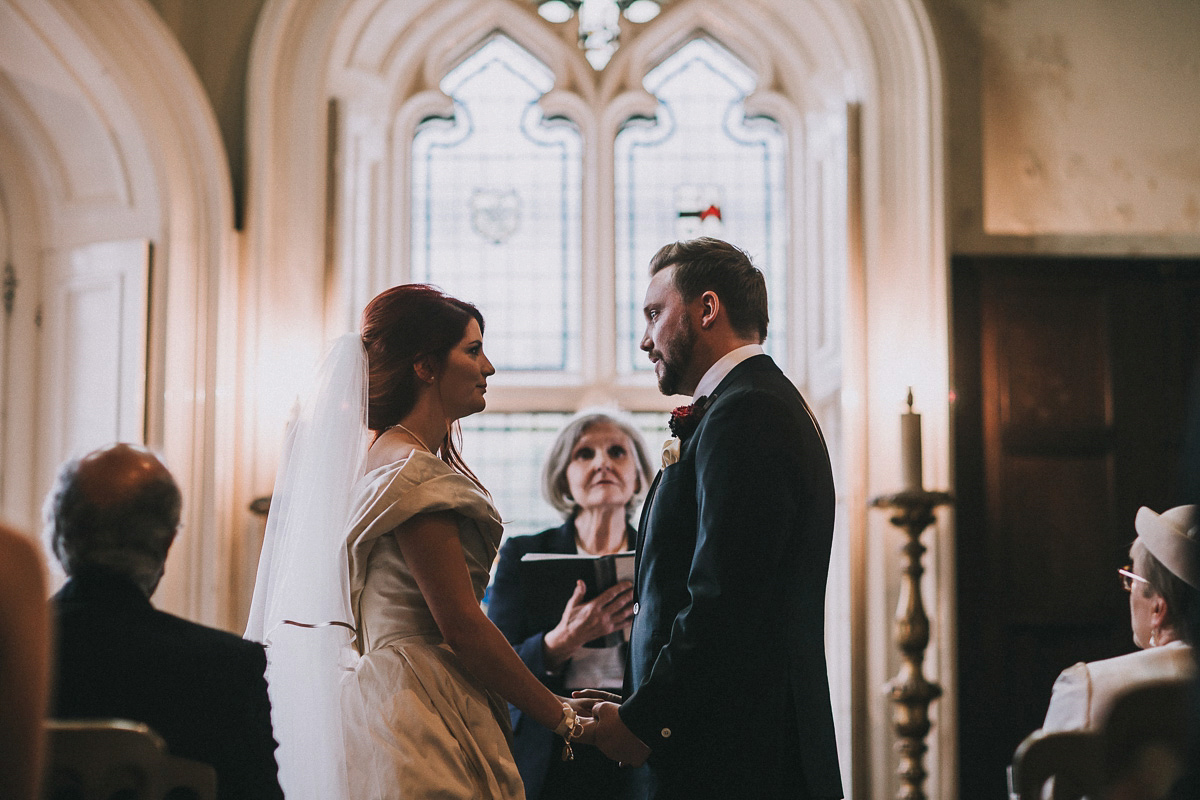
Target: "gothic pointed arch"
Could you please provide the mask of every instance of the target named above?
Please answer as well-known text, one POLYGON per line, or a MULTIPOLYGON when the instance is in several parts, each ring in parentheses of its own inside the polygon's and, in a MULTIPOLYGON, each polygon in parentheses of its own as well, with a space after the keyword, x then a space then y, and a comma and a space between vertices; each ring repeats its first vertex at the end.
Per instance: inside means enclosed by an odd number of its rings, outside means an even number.
MULTIPOLYGON (((257 353, 247 372, 283 377, 304 372, 326 336, 350 327, 361 300, 387 283, 407 278, 412 242, 406 196, 413 134, 427 118, 451 116, 453 106, 438 85, 448 72, 498 31, 549 67, 555 83, 538 101, 543 115, 567 117, 589 144, 582 181, 582 291, 585 297, 614 297, 614 138, 631 119, 655 117, 658 102, 642 83, 647 73, 694 38, 707 37, 725 47, 753 72, 757 86, 745 99, 746 114, 768 116, 787 130, 791 283, 786 292, 799 312, 791 336, 799 345, 789 373, 805 388, 836 445, 841 527, 834 559, 843 566, 831 580, 831 648, 845 656, 834 665, 846 682, 837 716, 846 721, 841 748, 850 753, 847 786, 855 797, 891 793, 896 787, 889 704, 877 689, 900 667, 889 628, 898 593, 899 556, 890 545, 886 519, 867 512, 869 498, 892 491, 900 482, 898 413, 907 386, 913 386, 925 417, 926 480, 941 487, 949 483, 947 260, 944 216, 942 79, 934 36, 923 0, 744 0, 673 0, 653 22, 623 33, 619 48, 604 70, 594 71, 573 43, 570 29, 548 25, 519 0, 270 0, 256 36, 250 77, 251 201, 247 236, 256 285, 257 353)), ((950 798, 955 790, 953 556, 942 533, 933 537, 927 577, 936 601, 929 671, 946 688, 931 741, 930 794, 950 798)), ((613 300, 583 308, 583 381, 558 387, 558 401, 578 405, 619 395, 648 408, 665 401, 621 375, 615 357, 599 346, 617 337, 613 300)), ((270 414, 259 397, 261 424, 251 436, 258 489, 269 490, 279 425, 291 393, 279 393, 270 414)), ((553 410, 533 382, 504 394, 517 407, 553 410)))
MULTIPOLYGON (((143 0, 118 0, 112 3, 12 0, 0 10, 7 32, 20 44, 22 58, 0 62, 0 117, 9 133, 3 147, 25 164, 33 199, 20 210, 33 218, 38 254, 24 260, 16 302, 30 320, 41 301, 38 288, 79 249, 115 240, 144 242, 154 258, 147 289, 144 422, 136 425, 137 436, 164 453, 185 494, 185 531, 172 549, 172 566, 159 591, 159 602, 172 610, 212 623, 227 623, 226 578, 232 520, 220 502, 231 463, 223 461, 221 417, 229 412, 218 405, 224 374, 217 320, 236 278, 232 259, 232 195, 227 165, 215 118, 190 63, 155 11, 143 0)), ((58 461, 68 453, 25 450, 31 482, 23 490, 40 498, 58 461)), ((25 409, 19 417, 32 428, 42 412, 25 409)), ((34 364, 40 354, 35 337, 23 343, 34 364)), ((10 448, 4 467, 12 469, 16 452, 10 448)), ((44 323, 52 330, 56 321, 47 316, 44 323)), ((44 385, 33 394, 44 399, 44 385)))

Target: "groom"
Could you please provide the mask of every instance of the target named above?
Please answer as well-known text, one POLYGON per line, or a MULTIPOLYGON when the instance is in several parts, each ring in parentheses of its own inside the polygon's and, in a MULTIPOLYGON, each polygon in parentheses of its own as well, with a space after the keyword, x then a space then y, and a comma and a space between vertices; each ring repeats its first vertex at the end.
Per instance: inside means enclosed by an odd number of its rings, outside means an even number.
POLYGON ((641 346, 654 364, 660 390, 666 395, 692 394, 694 405, 673 411, 672 428, 679 442, 664 448, 664 467, 651 488, 641 517, 627 700, 621 705, 600 701, 593 707, 595 744, 624 765, 648 763, 652 798, 842 798, 824 649, 824 600, 833 529, 835 498, 830 463, 820 429, 801 395, 761 347, 768 327, 765 279, 740 249, 720 240, 705 238, 666 245, 652 258, 644 311, 647 325, 641 346))

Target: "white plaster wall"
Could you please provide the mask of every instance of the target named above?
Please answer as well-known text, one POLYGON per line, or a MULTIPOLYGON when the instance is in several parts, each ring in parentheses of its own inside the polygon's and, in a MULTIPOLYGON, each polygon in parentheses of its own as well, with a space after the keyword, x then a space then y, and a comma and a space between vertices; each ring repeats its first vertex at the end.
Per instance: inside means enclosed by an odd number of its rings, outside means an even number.
POLYGON ((1111 233, 1160 234, 1200 233, 1200 4, 1192 0, 1055 0, 1011 0, 985 3, 982 19, 985 230, 990 233, 1111 233))
POLYGON ((164 454, 184 494, 184 531, 173 546, 168 572, 155 597, 160 607, 213 624, 226 618, 228 538, 224 507, 234 443, 228 418, 232 358, 217 359, 218 347, 231 352, 230 325, 218 329, 221 306, 228 307, 237 263, 233 250, 231 189, 215 117, 192 67, 162 21, 144 0, 0 0, 0 183, 6 193, 4 213, 12 216, 13 265, 18 274, 20 301, 12 332, 12 358, 38 365, 13 375, 27 386, 6 423, 25 438, 10 440, 2 468, 23 477, 6 485, 3 493, 22 492, 14 506, 21 525, 35 527, 34 513, 61 458, 43 429, 50 377, 48 357, 39 350, 38 285, 79 246, 116 239, 149 239, 154 252, 148 320, 146 442, 164 454))
MULTIPOLYGON (((39 360, 28 356, 37 349, 39 336, 36 321, 41 295, 41 253, 43 249, 44 199, 33 177, 25 149, 16 141, 0 100, 0 258, 0 270, 11 266, 14 280, 11 316, 0 306, 0 520, 35 538, 40 526, 39 476, 32 464, 32 455, 37 451, 38 433, 34 423, 38 409, 39 360)), ((0 271, 0 296, 5 293, 4 273, 0 271)))

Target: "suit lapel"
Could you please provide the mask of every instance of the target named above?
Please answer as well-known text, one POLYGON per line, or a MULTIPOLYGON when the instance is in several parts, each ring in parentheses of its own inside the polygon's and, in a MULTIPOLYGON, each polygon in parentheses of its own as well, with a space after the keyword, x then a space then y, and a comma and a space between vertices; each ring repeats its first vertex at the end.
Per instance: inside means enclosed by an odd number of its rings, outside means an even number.
MULTIPOLYGON (((705 411, 711 408, 721 393, 734 383, 749 370, 775 366, 773 360, 766 353, 748 358, 735 366, 706 398, 703 407, 705 411)), ((655 494, 663 473, 660 469, 649 490, 643 505, 638 528, 635 561, 635 579, 640 573, 640 565, 643 548, 648 529, 649 513, 653 505, 655 494)), ((686 444, 692 442, 698 434, 698 429, 688 439, 686 444)))
POLYGON ((647 523, 655 494, 663 471, 660 469, 650 487, 642 507, 637 533, 635 551, 635 581, 640 572, 640 562, 647 529, 647 523))

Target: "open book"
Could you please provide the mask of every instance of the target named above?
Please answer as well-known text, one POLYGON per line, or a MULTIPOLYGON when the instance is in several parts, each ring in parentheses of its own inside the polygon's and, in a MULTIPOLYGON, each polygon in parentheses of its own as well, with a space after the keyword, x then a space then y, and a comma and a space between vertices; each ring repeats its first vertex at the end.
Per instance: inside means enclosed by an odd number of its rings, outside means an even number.
MULTIPOLYGON (((555 609, 554 613, 560 614, 574 590, 577 580, 583 580, 587 588, 584 600, 589 600, 621 580, 634 581, 634 551, 625 551, 606 555, 546 553, 526 553, 521 560, 523 585, 530 587, 531 601, 555 609)), ((612 646, 623 640, 620 632, 586 643, 590 647, 612 646)))

